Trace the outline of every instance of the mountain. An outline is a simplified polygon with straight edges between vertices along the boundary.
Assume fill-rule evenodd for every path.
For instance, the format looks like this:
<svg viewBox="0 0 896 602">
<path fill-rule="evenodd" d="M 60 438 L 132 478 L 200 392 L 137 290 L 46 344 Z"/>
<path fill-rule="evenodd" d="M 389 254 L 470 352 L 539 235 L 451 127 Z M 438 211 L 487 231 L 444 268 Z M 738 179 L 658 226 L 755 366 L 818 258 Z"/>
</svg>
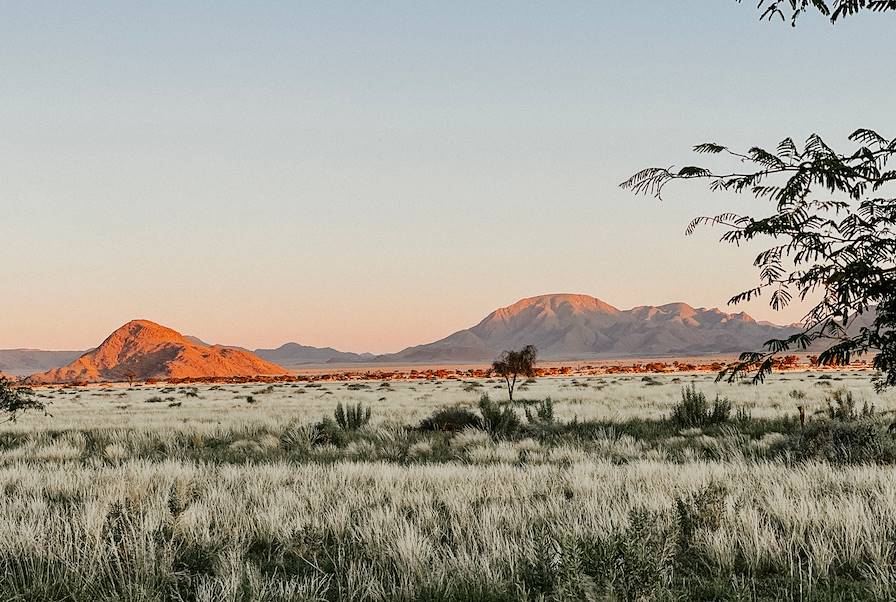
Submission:
<svg viewBox="0 0 896 602">
<path fill-rule="evenodd" d="M 48 351 L 29 349 L 8 349 L 0 351 L 0 371 L 12 375 L 25 375 L 48 370 L 68 364 L 82 355 L 84 351 Z"/>
<path fill-rule="evenodd" d="M 797 329 L 756 321 L 745 313 L 729 314 L 717 309 L 696 308 L 684 303 L 674 303 L 658 306 L 640 306 L 627 310 L 621 310 L 599 299 L 585 295 L 551 294 L 524 299 L 493 312 L 476 325 L 429 344 L 411 347 L 396 353 L 377 357 L 378 361 L 399 362 L 478 362 L 491 360 L 504 349 L 515 349 L 531 343 L 539 349 L 539 358 L 558 360 L 634 357 L 689 356 L 737 352 L 760 348 L 765 341 L 794 333 Z"/>
<path fill-rule="evenodd" d="M 369 353 L 355 353 L 339 351 L 329 347 L 325 348 L 310 347 L 291 342 L 274 349 L 256 349 L 254 353 L 262 358 L 284 366 L 292 367 L 306 364 L 351 363 L 372 361 L 377 357 Z"/>
<path fill-rule="evenodd" d="M 315 364 L 386 363 L 480 363 L 494 359 L 501 351 L 534 343 L 545 360 L 576 360 L 725 354 L 760 348 L 765 341 L 797 332 L 798 328 L 756 321 L 744 313 L 729 314 L 718 309 L 695 308 L 683 302 L 656 306 L 639 306 L 624 311 L 590 295 L 552 294 L 523 299 L 509 306 L 495 310 L 476 325 L 432 343 L 410 347 L 396 353 L 375 356 L 368 353 L 353 353 L 289 343 L 274 349 L 257 349 L 254 353 L 242 348 L 212 345 L 144 320 L 133 321 L 113 333 L 100 348 L 84 353 L 23 350 L 0 351 L 0 371 L 22 376 L 41 370 L 50 371 L 32 377 L 32 382 L 121 380 L 132 369 L 140 379 L 153 378 L 214 377 L 283 374 L 289 369 Z"/>
<path fill-rule="evenodd" d="M 136 380 L 214 377 L 244 377 L 287 374 L 287 370 L 271 362 L 262 359 L 247 351 L 228 347 L 207 345 L 190 339 L 171 329 L 146 320 L 134 320 L 117 329 L 97 348 L 84 354 L 66 366 L 28 377 L 28 382 L 36 384 L 51 383 L 122 381 L 130 376 Z"/>
</svg>

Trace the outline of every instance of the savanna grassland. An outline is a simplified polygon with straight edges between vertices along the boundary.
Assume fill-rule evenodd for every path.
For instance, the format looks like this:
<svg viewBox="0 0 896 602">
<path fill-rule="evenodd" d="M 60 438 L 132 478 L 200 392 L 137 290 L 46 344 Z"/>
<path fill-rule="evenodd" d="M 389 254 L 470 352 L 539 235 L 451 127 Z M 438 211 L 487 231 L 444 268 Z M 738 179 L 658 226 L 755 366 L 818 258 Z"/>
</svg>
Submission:
<svg viewBox="0 0 896 602">
<path fill-rule="evenodd" d="M 868 372 L 779 373 L 762 386 L 716 384 L 707 374 L 544 378 L 525 383 L 510 406 L 500 382 L 488 380 L 303 382 L 233 385 L 42 388 L 35 392 L 51 404 L 52 418 L 32 412 L 0 427 L 0 600 L 159 600 L 860 600 L 896 598 L 896 441 L 888 430 L 896 405 L 896 393 L 876 394 Z M 806 423 L 801 426 L 796 406 L 805 407 Z"/>
</svg>

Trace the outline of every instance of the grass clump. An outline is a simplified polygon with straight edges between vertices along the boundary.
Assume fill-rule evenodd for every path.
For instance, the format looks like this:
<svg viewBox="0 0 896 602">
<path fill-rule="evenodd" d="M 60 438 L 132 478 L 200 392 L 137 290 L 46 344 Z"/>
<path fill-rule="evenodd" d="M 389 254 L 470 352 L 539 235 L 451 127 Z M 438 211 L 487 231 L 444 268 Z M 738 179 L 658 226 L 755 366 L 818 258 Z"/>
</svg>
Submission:
<svg viewBox="0 0 896 602">
<path fill-rule="evenodd" d="M 368 424 L 371 419 L 372 411 L 369 406 L 365 408 L 360 402 L 355 405 L 348 404 L 344 406 L 340 401 L 334 412 L 334 417 L 337 425 L 343 430 L 349 432 L 359 430 Z"/>
</svg>

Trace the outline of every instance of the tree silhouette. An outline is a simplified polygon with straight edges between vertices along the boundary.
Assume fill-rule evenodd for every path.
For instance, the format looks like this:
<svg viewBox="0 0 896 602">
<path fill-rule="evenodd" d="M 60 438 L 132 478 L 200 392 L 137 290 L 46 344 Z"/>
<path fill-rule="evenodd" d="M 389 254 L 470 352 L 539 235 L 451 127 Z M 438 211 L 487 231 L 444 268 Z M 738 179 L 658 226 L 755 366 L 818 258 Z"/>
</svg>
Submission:
<svg viewBox="0 0 896 602">
<path fill-rule="evenodd" d="M 133 383 L 137 376 L 137 372 L 132 369 L 127 369 L 121 374 L 127 380 L 129 387 L 133 387 Z"/>
<path fill-rule="evenodd" d="M 491 370 L 495 374 L 505 379 L 506 384 L 510 401 L 513 402 L 513 394 L 518 377 L 521 376 L 531 377 L 535 376 L 535 365 L 537 357 L 537 349 L 532 345 L 528 345 L 519 351 L 505 350 L 498 359 L 493 362 Z"/>
<path fill-rule="evenodd" d="M 761 11 L 761 19 L 771 19 L 779 17 L 795 26 L 799 18 L 807 11 L 814 10 L 829 18 L 832 22 L 836 22 L 840 19 L 863 12 L 880 12 L 896 10 L 896 0 L 759 0 L 758 7 Z"/>
<path fill-rule="evenodd" d="M 718 375 L 731 381 L 754 369 L 754 382 L 760 382 L 771 371 L 775 355 L 795 348 L 806 349 L 813 341 L 822 340 L 829 346 L 817 356 L 819 365 L 848 364 L 853 355 L 877 351 L 873 364 L 882 374 L 875 384 L 880 388 L 896 385 L 896 198 L 886 195 L 896 181 L 896 170 L 888 169 L 888 163 L 896 154 L 896 139 L 889 139 L 870 129 L 858 129 L 849 137 L 855 147 L 845 153 L 836 151 L 815 133 L 800 147 L 787 137 L 772 151 L 757 147 L 741 153 L 712 142 L 694 146 L 694 152 L 730 158 L 739 167 L 723 173 L 697 166 L 643 169 L 621 185 L 625 188 L 660 198 L 666 185 L 675 180 L 697 179 L 707 181 L 711 190 L 753 194 L 756 199 L 773 201 L 775 209 L 767 215 L 756 217 L 732 213 L 694 219 L 687 229 L 688 235 L 704 224 L 726 227 L 722 242 L 738 244 L 766 236 L 775 243 L 756 257 L 754 264 L 759 268 L 760 284 L 731 298 L 730 304 L 746 301 L 769 291 L 773 309 L 785 308 L 797 294 L 801 300 L 821 298 L 804 317 L 802 331 L 785 339 L 767 341 L 762 351 L 745 352 Z M 896 10 L 896 1 L 838 0 L 829 3 L 821 0 L 760 0 L 763 18 L 790 11 L 793 25 L 806 10 L 814 9 L 835 21 L 858 12 Z M 872 317 L 870 324 L 855 320 L 865 314 Z"/>
<path fill-rule="evenodd" d="M 30 410 L 39 410 L 47 414 L 47 407 L 45 403 L 34 396 L 32 390 L 26 387 L 16 386 L 8 378 L 0 377 L 0 412 L 6 413 L 6 419 L 1 422 L 15 422 L 20 413 Z"/>
</svg>

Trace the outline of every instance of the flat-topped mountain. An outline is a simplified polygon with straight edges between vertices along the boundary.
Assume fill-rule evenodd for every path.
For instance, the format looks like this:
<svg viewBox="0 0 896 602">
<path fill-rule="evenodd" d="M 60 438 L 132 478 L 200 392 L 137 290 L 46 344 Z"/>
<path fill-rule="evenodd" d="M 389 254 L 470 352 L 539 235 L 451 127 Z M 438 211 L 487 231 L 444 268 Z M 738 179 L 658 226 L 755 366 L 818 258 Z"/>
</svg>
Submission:
<svg viewBox="0 0 896 602">
<path fill-rule="evenodd" d="M 536 346 L 542 359 L 580 359 L 649 356 L 688 356 L 738 352 L 760 348 L 765 341 L 795 332 L 794 328 L 756 321 L 744 313 L 728 314 L 718 309 L 695 308 L 685 303 L 674 303 L 658 306 L 640 306 L 624 311 L 594 297 L 575 294 L 550 294 L 523 299 L 509 306 L 495 310 L 476 325 L 429 344 L 411 347 L 397 353 L 378 357 L 378 361 L 401 362 L 477 362 L 492 359 L 502 350 L 519 348 L 530 343 Z"/>
<path fill-rule="evenodd" d="M 48 370 L 62 366 L 73 361 L 82 355 L 85 351 L 48 351 L 32 349 L 1 349 L 0 354 L 0 371 L 7 374 L 20 376 Z"/>
<path fill-rule="evenodd" d="M 244 350 L 228 347 L 206 345 L 194 339 L 190 339 L 171 329 L 147 320 L 134 320 L 117 329 L 98 347 L 82 355 L 68 365 L 29 377 L 31 383 L 99 382 L 128 380 L 196 378 L 209 377 L 216 378 L 266 376 L 287 374 L 287 370 Z"/>
</svg>

